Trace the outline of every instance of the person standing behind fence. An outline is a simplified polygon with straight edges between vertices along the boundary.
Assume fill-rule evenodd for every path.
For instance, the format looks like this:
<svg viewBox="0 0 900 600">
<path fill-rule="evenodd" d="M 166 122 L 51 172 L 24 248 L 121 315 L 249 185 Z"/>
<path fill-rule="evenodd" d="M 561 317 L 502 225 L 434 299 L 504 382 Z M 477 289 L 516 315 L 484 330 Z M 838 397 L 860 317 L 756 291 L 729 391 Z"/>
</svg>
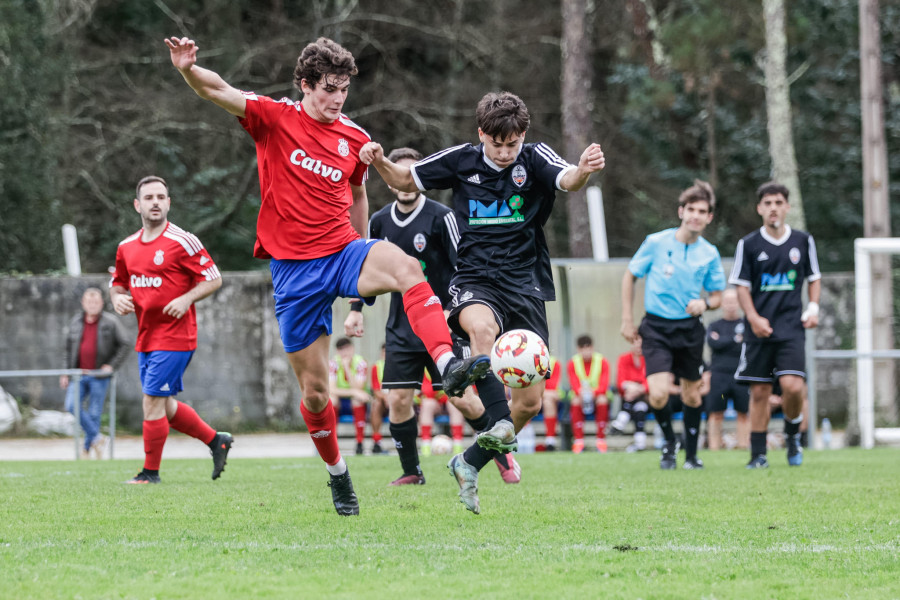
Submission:
<svg viewBox="0 0 900 600">
<path fill-rule="evenodd" d="M 219 270 L 198 238 L 166 220 L 171 204 L 167 183 L 161 177 L 149 176 L 138 181 L 134 208 L 141 216 L 143 228 L 123 240 L 118 246 L 115 270 L 109 287 L 113 306 L 119 315 L 136 314 L 139 332 L 135 349 L 139 354 L 140 375 L 143 392 L 143 435 L 145 458 L 143 470 L 126 484 L 154 484 L 160 482 L 159 470 L 163 449 L 170 427 L 200 440 L 210 448 L 214 464 L 212 479 L 217 479 L 224 469 L 228 452 L 234 440 L 228 432 L 218 433 L 200 418 L 193 408 L 177 400 L 175 395 L 183 389 L 182 376 L 197 346 L 197 329 L 194 303 L 210 295 L 221 287 L 222 279 Z"/>
<path fill-rule="evenodd" d="M 678 445 L 671 421 L 673 411 L 668 403 L 672 376 L 679 378 L 684 408 L 685 450 L 684 469 L 701 469 L 703 464 L 696 454 L 702 410 L 701 383 L 705 330 L 700 317 L 706 310 L 718 308 L 725 285 L 725 277 L 718 250 L 701 235 L 713 218 L 715 197 L 712 187 L 705 181 L 695 180 L 694 185 L 680 193 L 678 212 L 680 226 L 649 235 L 631 260 L 622 281 L 622 336 L 631 343 L 639 333 L 642 339 L 642 350 L 645 358 L 651 408 L 666 440 L 660 460 L 660 469 L 671 470 L 676 468 Z M 638 330 L 633 325 L 634 282 L 637 278 L 647 276 L 644 301 L 646 314 Z M 702 288 L 708 292 L 708 298 L 701 298 Z"/>
<path fill-rule="evenodd" d="M 83 374 L 77 384 L 66 375 L 60 376 L 60 387 L 66 390 L 65 409 L 74 414 L 75 403 L 80 402 L 80 421 L 84 434 L 84 445 L 81 458 L 89 458 L 92 452 L 96 459 L 102 458 L 107 440 L 100 432 L 101 417 L 112 374 L 123 362 L 128 355 L 130 343 L 125 328 L 114 314 L 103 311 L 104 301 L 101 289 L 94 287 L 85 289 L 81 299 L 82 310 L 72 318 L 67 328 L 66 343 L 66 368 L 88 371 L 102 371 L 104 374 Z M 83 405 L 87 398 L 87 406 Z"/>
</svg>

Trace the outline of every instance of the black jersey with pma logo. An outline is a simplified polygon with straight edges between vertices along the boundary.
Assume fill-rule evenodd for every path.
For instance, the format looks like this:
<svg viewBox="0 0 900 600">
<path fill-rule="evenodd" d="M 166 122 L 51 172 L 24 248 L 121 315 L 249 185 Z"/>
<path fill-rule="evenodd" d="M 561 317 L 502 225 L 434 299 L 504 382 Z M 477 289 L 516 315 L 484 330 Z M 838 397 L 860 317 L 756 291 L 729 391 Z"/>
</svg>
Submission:
<svg viewBox="0 0 900 600">
<path fill-rule="evenodd" d="M 488 284 L 507 292 L 523 294 L 549 300 L 555 299 L 549 252 L 542 228 L 548 220 L 562 176 L 575 167 L 562 159 L 547 144 L 524 144 L 514 163 L 501 169 L 484 155 L 483 145 L 474 146 L 467 144 L 446 149 L 415 163 L 411 168 L 413 177 L 420 190 L 435 189 L 452 189 L 453 205 L 461 235 L 458 251 L 457 273 L 453 278 L 453 286 L 463 286 L 468 283 Z"/>
<path fill-rule="evenodd" d="M 371 217 L 368 229 L 368 238 L 387 240 L 400 247 L 404 252 L 418 260 L 427 280 L 445 308 L 449 306 L 450 300 L 449 286 L 456 264 L 459 233 L 453 212 L 448 207 L 420 195 L 420 204 L 410 213 L 404 214 L 398 210 L 396 201 L 381 209 Z M 413 332 L 403 307 L 402 295 L 395 291 L 391 296 L 391 301 L 386 329 L 386 350 L 397 352 L 417 352 L 426 350 L 424 344 Z"/>
<path fill-rule="evenodd" d="M 801 318 L 803 306 L 801 293 L 804 280 L 815 281 L 821 278 L 814 240 L 810 234 L 787 227 L 782 239 L 775 239 L 762 228 L 742 238 L 737 244 L 733 269 L 729 278 L 730 283 L 749 288 L 755 309 L 762 316 L 768 319 L 773 331 L 769 339 L 773 341 L 793 338 L 803 333 Z M 748 323 L 744 333 L 748 342 L 757 339 Z"/>
</svg>

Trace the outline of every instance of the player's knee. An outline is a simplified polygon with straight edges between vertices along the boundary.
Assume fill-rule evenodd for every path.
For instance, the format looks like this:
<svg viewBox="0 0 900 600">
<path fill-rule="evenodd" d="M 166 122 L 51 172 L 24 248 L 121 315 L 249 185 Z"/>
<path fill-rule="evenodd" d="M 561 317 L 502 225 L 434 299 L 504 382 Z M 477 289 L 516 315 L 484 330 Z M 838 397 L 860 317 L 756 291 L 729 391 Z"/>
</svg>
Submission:
<svg viewBox="0 0 900 600">
<path fill-rule="evenodd" d="M 422 267 L 418 260 L 401 252 L 395 257 L 392 256 L 393 274 L 397 281 L 400 290 L 405 291 L 425 280 Z"/>
</svg>

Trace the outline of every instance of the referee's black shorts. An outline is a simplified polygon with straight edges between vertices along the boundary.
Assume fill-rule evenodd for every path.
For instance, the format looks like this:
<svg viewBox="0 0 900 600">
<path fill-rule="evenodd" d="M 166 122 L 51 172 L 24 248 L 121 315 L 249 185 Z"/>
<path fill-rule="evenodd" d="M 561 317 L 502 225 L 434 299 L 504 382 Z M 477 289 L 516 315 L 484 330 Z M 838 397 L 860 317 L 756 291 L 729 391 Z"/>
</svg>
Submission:
<svg viewBox="0 0 900 600">
<path fill-rule="evenodd" d="M 696 381 L 701 378 L 703 365 L 703 351 L 706 330 L 700 319 L 696 317 L 674 320 L 647 314 L 642 321 L 638 330 L 642 338 L 642 351 L 645 359 L 647 376 L 657 373 L 666 372 L 673 373 L 676 378 L 682 378 L 688 381 Z"/>
</svg>

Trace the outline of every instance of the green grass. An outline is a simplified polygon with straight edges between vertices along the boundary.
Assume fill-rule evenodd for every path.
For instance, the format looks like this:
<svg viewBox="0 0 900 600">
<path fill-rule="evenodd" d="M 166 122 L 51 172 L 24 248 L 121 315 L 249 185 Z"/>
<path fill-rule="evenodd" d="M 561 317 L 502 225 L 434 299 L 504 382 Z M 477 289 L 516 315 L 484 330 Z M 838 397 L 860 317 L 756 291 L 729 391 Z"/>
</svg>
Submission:
<svg viewBox="0 0 900 600">
<path fill-rule="evenodd" d="M 480 478 L 481 515 L 472 515 L 457 501 L 455 481 L 447 475 L 444 456 L 423 459 L 428 485 L 393 488 L 385 485 L 400 473 L 396 457 L 348 458 L 362 510 L 358 518 L 341 518 L 332 509 L 325 468 L 318 459 L 231 460 L 221 480 L 210 481 L 210 461 L 164 460 L 161 486 L 123 486 L 139 469 L 137 462 L 19 462 L 0 464 L 0 598 L 424 598 L 789 598 L 900 598 L 900 452 L 893 449 L 808 452 L 802 468 L 788 468 L 782 452 L 772 453 L 770 470 L 746 471 L 746 452 L 704 453 L 705 471 L 660 472 L 656 453 L 597 455 L 546 454 L 519 456 L 524 476 L 521 485 L 504 485 L 493 465 L 488 465 Z"/>
</svg>

